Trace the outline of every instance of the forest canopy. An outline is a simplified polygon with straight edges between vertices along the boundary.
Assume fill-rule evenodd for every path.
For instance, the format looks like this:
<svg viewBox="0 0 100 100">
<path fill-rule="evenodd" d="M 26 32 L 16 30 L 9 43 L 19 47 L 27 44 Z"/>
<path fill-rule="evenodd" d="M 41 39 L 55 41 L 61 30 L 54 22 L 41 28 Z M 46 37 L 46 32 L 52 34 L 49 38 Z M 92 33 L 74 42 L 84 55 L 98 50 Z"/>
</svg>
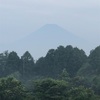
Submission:
<svg viewBox="0 0 100 100">
<path fill-rule="evenodd" d="M 34 59 L 31 54 L 27 50 L 20 58 L 18 55 L 15 51 L 10 52 L 6 51 L 2 53 L 0 53 L 0 98 L 2 98 L 2 100 L 99 100 L 100 90 L 100 46 L 99 46 L 92 50 L 91 51 L 89 56 L 86 55 L 85 51 L 76 47 L 71 47 L 73 46 L 69 45 L 65 47 L 64 46 L 60 46 L 56 49 L 50 49 L 47 53 L 45 57 L 40 57 L 36 62 Z"/>
</svg>

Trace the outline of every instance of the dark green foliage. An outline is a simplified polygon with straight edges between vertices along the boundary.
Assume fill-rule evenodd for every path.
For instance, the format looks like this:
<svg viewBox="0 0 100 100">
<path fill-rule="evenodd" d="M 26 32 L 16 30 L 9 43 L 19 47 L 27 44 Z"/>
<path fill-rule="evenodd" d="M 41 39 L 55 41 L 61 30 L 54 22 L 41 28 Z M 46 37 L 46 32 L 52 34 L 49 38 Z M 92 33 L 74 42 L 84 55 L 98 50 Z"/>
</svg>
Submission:
<svg viewBox="0 0 100 100">
<path fill-rule="evenodd" d="M 89 83 L 87 79 L 81 76 L 77 76 L 73 78 L 72 78 L 70 83 L 74 86 L 73 87 L 83 86 L 87 88 L 90 88 L 91 87 L 91 83 Z"/>
<path fill-rule="evenodd" d="M 41 72 L 39 73 L 38 74 L 46 76 L 56 77 L 61 73 L 64 68 L 66 68 L 66 69 L 69 74 L 69 75 L 73 77 L 75 74 L 76 76 L 77 71 L 80 69 L 84 62 L 85 63 L 87 60 L 87 56 L 86 56 L 84 51 L 82 50 L 77 49 L 79 48 L 73 48 L 72 46 L 68 46 L 64 48 L 63 46 L 59 46 L 56 50 L 53 49 L 49 50 L 46 56 L 47 57 L 44 57 L 38 60 L 36 64 L 37 69 L 41 69 Z"/>
<path fill-rule="evenodd" d="M 69 73 L 73 76 L 75 76 L 77 72 L 87 60 L 87 56 L 86 56 L 84 51 L 82 50 L 77 49 L 79 48 L 74 48 L 72 53 L 71 54 L 69 60 L 68 58 L 69 62 L 68 64 L 69 66 L 68 65 Z"/>
<path fill-rule="evenodd" d="M 8 51 L 4 51 L 6 52 L 0 54 L 0 77 L 1 77 L 5 76 L 7 72 L 6 71 L 7 62 L 8 56 L 8 54 L 9 56 Z"/>
<path fill-rule="evenodd" d="M 100 100 L 100 97 L 95 95 L 93 91 L 91 89 L 87 88 L 86 88 L 83 86 L 73 86 L 73 84 L 69 82 L 63 80 L 59 80 L 51 79 L 52 78 L 45 79 L 34 81 L 32 85 L 31 84 L 31 88 L 26 90 L 18 80 L 11 78 L 4 78 L 6 79 L 1 79 L 0 82 L 0 100 Z"/>
<path fill-rule="evenodd" d="M 6 71 L 7 74 L 12 74 L 12 73 L 20 70 L 21 66 L 20 58 L 18 56 L 16 52 L 13 51 L 9 53 L 7 61 L 6 69 L 7 73 Z"/>
<path fill-rule="evenodd" d="M 94 70 L 98 69 L 99 72 L 100 70 L 100 47 L 99 45 L 97 48 L 94 49 L 96 50 L 92 50 L 89 56 L 89 62 Z"/>
<path fill-rule="evenodd" d="M 82 76 L 86 78 L 92 85 L 92 87 L 95 91 L 96 93 L 100 94 L 100 46 L 97 47 L 93 50 L 91 52 L 88 58 L 88 62 L 84 64 L 80 70 L 79 70 L 77 74 Z"/>
<path fill-rule="evenodd" d="M 94 93 L 100 95 L 100 46 L 91 51 L 89 57 L 87 57 L 84 51 L 77 48 L 76 47 L 74 48 L 70 45 L 66 47 L 60 46 L 56 49 L 50 49 L 47 53 L 45 57 L 42 57 L 38 59 L 36 63 L 34 63 L 34 60 L 30 53 L 27 51 L 25 52 L 21 58 L 17 55 L 17 53 L 13 51 L 13 52 L 8 53 L 8 51 L 4 52 L 5 53 L 0 53 L 0 77 L 12 76 L 15 77 L 23 82 L 27 88 L 30 87 L 29 92 L 24 94 L 27 96 L 24 100 L 44 100 L 42 99 L 51 100 L 96 100 L 100 100 L 100 97 L 93 94 L 92 90 L 94 90 Z M 1 91 L 0 93 L 4 96 L 2 93 L 2 92 L 7 94 L 8 98 L 7 100 L 16 100 L 9 97 L 10 93 L 5 91 L 8 89 L 6 82 L 10 79 L 6 79 L 4 83 L 3 83 L 0 81 L 2 84 L 1 88 L 4 84 L 5 84 L 6 88 L 1 89 Z M 34 79 L 42 79 L 44 80 L 40 80 L 36 82 L 35 81 L 34 87 L 31 87 L 31 84 L 28 84 Z M 93 96 L 88 97 L 89 93 L 93 95 L 96 98 L 94 99 L 91 97 Z M 11 79 L 8 83 L 13 84 Z M 44 79 L 49 77 L 51 78 L 55 78 L 53 79 Z M 73 90 L 76 93 L 78 94 L 73 94 Z M 9 91 L 11 91 L 13 90 L 9 88 Z M 15 98 L 16 97 L 17 93 L 14 97 Z M 16 83 L 15 81 L 14 85 Z M 19 94 L 21 90 L 20 89 Z M 92 89 L 87 89 L 90 88 Z M 5 89 L 4 91 L 2 90 Z"/>
<path fill-rule="evenodd" d="M 94 94 L 92 90 L 90 89 L 85 88 L 81 86 L 80 87 L 76 87 L 71 89 L 68 91 L 69 99 L 67 100 L 94 100 L 95 98 L 94 99 Z"/>
<path fill-rule="evenodd" d="M 0 100 L 24 100 L 25 95 L 25 91 L 23 87 L 20 82 L 12 78 L 9 78 L 5 79 L 1 79 L 0 82 Z"/>
<path fill-rule="evenodd" d="M 43 79 L 45 80 L 37 81 L 35 82 L 34 86 L 34 90 L 33 91 L 35 94 L 34 93 L 36 100 L 68 100 L 66 99 L 67 97 L 66 91 L 69 89 L 69 84 L 65 81 L 62 80 L 62 81 L 51 79 Z"/>
<path fill-rule="evenodd" d="M 39 80 L 34 82 L 33 88 L 34 89 L 30 91 L 32 91 L 35 98 L 35 100 L 95 100 L 96 97 L 97 99 L 97 97 L 94 93 L 90 88 L 86 88 L 83 86 L 72 86 L 74 85 L 69 82 L 67 82 L 63 80 L 46 79 L 45 79 L 41 80 Z M 99 96 L 98 98 L 97 100 L 99 100 Z"/>
<path fill-rule="evenodd" d="M 27 77 L 26 78 L 30 76 L 32 76 L 34 65 L 34 60 L 30 53 L 27 51 L 26 51 L 21 58 L 22 66 L 21 64 L 22 68 L 21 72 L 23 76 L 23 78 Z"/>
<path fill-rule="evenodd" d="M 12 76 L 16 74 L 14 73 L 19 73 L 19 75 L 16 76 L 19 76 L 20 75 L 20 79 L 23 78 L 29 78 L 29 76 L 32 76 L 34 72 L 33 73 L 34 62 L 33 58 L 29 52 L 27 50 L 22 57 L 21 56 L 21 60 L 20 58 L 17 54 L 17 53 L 13 51 L 9 53 L 7 52 L 9 51 L 5 51 L 5 52 L 0 54 L 0 77 L 9 76 L 9 75 Z"/>
<path fill-rule="evenodd" d="M 60 76 L 59 74 L 59 79 L 64 80 L 68 82 L 70 81 L 70 78 L 68 72 L 67 73 L 66 69 L 63 69 L 62 73 L 61 74 Z"/>
</svg>

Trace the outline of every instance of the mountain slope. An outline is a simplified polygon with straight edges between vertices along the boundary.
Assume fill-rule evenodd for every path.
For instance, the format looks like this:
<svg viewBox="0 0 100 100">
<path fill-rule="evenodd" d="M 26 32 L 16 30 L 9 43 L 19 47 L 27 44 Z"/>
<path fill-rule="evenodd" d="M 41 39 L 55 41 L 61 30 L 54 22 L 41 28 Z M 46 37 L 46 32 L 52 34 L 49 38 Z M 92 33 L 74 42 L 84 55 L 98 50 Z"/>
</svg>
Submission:
<svg viewBox="0 0 100 100">
<path fill-rule="evenodd" d="M 33 56 L 33 57 L 38 58 L 41 56 L 44 56 L 49 49 L 58 47 L 60 45 L 65 45 L 63 46 L 70 45 L 76 46 L 83 49 L 84 49 L 85 45 L 86 47 L 87 42 L 83 40 L 71 33 L 59 26 L 55 24 L 49 24 L 45 25 L 25 38 L 12 44 L 11 46 L 10 44 L 10 50 L 14 50 L 18 52 L 18 53 L 22 55 L 22 53 L 28 50 Z"/>
</svg>

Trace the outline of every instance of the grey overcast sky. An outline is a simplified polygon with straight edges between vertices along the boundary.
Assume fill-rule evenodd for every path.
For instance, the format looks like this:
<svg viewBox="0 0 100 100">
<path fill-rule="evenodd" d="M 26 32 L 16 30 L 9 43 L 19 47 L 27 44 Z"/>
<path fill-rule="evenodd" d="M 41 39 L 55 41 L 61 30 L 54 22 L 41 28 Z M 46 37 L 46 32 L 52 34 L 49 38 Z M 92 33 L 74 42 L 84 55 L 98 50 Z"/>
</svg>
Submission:
<svg viewBox="0 0 100 100">
<path fill-rule="evenodd" d="M 26 36 L 31 33 L 38 29 L 43 25 L 53 23 L 51 24 L 56 24 L 77 35 L 88 40 L 96 45 L 99 45 L 100 43 L 100 0 L 0 0 L 0 44 L 2 44 L 3 45 L 9 43 L 7 42 L 12 42 L 22 38 L 22 37 Z"/>
</svg>

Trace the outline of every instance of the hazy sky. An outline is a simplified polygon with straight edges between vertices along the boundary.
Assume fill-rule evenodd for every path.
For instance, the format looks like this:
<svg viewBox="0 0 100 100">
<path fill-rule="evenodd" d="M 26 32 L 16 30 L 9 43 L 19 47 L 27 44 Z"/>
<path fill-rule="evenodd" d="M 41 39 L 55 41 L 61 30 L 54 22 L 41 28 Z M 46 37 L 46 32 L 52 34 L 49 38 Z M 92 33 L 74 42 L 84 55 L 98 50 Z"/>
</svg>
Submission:
<svg viewBox="0 0 100 100">
<path fill-rule="evenodd" d="M 4 45 L 3 44 L 14 41 L 23 37 L 33 32 L 38 29 L 42 26 L 49 23 L 56 24 L 77 35 L 90 41 L 90 42 L 95 44 L 98 45 L 100 44 L 100 0 L 0 0 L 0 44 Z"/>
</svg>

